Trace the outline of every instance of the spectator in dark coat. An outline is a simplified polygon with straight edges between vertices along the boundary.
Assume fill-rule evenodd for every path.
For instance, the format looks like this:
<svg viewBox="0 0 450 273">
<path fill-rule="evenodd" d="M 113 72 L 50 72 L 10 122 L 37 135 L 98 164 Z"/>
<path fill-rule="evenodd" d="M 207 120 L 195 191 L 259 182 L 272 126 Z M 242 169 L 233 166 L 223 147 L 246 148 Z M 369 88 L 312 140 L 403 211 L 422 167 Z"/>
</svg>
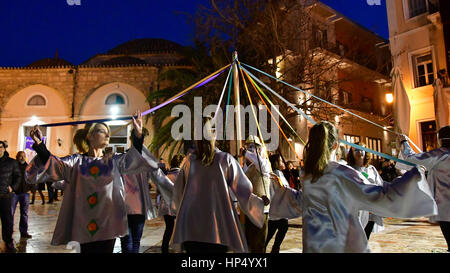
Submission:
<svg viewBox="0 0 450 273">
<path fill-rule="evenodd" d="M 19 168 L 18 162 L 12 158 L 10 158 L 8 152 L 6 151 L 7 145 L 5 141 L 0 141 L 0 216 L 2 227 L 2 238 L 5 243 L 7 252 L 17 252 L 12 238 L 13 230 L 13 220 L 12 205 L 13 191 L 16 191 L 19 183 L 22 178 L 22 174 Z"/>
<path fill-rule="evenodd" d="M 27 184 L 24 176 L 25 170 L 28 165 L 25 159 L 25 154 L 23 151 L 19 151 L 16 156 L 16 159 L 18 163 L 22 176 L 17 186 L 13 196 L 12 206 L 13 222 L 14 220 L 14 216 L 18 202 L 20 206 L 20 215 L 19 230 L 22 238 L 28 239 L 33 237 L 28 233 L 28 213 L 30 194 L 27 192 L 31 190 L 32 186 L 31 184 Z"/>
</svg>

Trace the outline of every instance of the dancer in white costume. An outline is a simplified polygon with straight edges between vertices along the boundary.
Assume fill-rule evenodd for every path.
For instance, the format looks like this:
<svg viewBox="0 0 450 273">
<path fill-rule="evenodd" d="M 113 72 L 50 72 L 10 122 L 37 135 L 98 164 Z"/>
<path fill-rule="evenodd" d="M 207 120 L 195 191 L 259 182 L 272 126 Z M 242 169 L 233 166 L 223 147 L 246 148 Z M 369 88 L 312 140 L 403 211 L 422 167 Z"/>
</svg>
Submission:
<svg viewBox="0 0 450 273">
<path fill-rule="evenodd" d="M 351 147 L 346 158 L 347 160 L 347 164 L 356 170 L 360 172 L 374 185 L 383 186 L 384 181 L 383 180 L 374 166 L 370 164 L 371 159 L 370 154 L 362 150 Z M 361 224 L 364 228 L 368 240 L 369 240 L 371 233 L 376 233 L 381 232 L 384 228 L 383 222 L 383 218 L 368 211 L 360 211 L 360 218 Z M 359 145 L 361 143 L 355 143 Z"/>
<path fill-rule="evenodd" d="M 128 175 L 146 172 L 153 172 L 158 182 L 161 182 L 161 187 L 166 188 L 169 192 L 173 186 L 169 179 L 162 175 L 157 167 L 158 161 L 143 146 L 141 113 L 137 112 L 138 119 L 133 119 L 133 146 L 126 154 L 117 154 L 109 157 L 103 155 L 103 149 L 108 145 L 110 132 L 109 127 L 103 123 L 92 123 L 77 131 L 74 137 L 74 141 L 80 153 L 60 158 L 50 154 L 42 140 L 42 135 L 37 126 L 31 131 L 30 135 L 34 141 L 33 149 L 38 153 L 29 165 L 26 172 L 28 183 L 39 183 L 64 180 L 66 190 L 51 243 L 53 245 L 66 244 L 71 241 L 79 242 L 83 253 L 93 252 L 112 253 L 114 246 L 115 238 L 128 235 L 127 212 L 125 204 L 125 188 L 122 174 Z"/>
<path fill-rule="evenodd" d="M 250 135 L 245 144 L 245 148 L 241 148 L 241 153 L 245 160 L 243 169 L 246 175 L 251 182 L 253 187 L 253 193 L 260 197 L 265 196 L 270 199 L 270 177 L 271 169 L 269 160 L 265 156 L 263 145 L 258 136 Z M 256 227 L 248 217 L 245 218 L 245 233 L 250 253 L 265 253 L 266 249 L 265 244 L 268 231 L 268 217 L 270 208 L 270 204 L 264 207 L 264 223 L 262 227 Z"/>
<path fill-rule="evenodd" d="M 233 192 L 241 210 L 255 225 L 262 227 L 264 219 L 264 205 L 269 203 L 267 198 L 262 199 L 254 194 L 251 182 L 247 178 L 239 164 L 230 154 L 221 151 L 215 147 L 215 136 L 212 130 L 210 120 L 206 120 L 204 131 L 204 140 L 195 140 L 195 152 L 187 156 L 177 177 L 172 197 L 172 207 L 177 213 L 172 241 L 172 245 L 182 245 L 185 251 L 189 253 L 221 253 L 229 251 L 238 252 L 248 252 L 247 242 L 237 213 L 229 192 Z"/>
<path fill-rule="evenodd" d="M 382 186 L 374 185 L 367 180 L 361 173 L 346 165 L 342 165 L 334 161 L 329 161 L 333 158 L 338 145 L 338 131 L 331 123 L 323 121 L 316 124 L 310 129 L 308 142 L 305 148 L 305 177 L 303 181 L 303 209 L 302 213 L 303 225 L 303 252 L 309 253 L 326 252 L 370 252 L 367 239 L 358 217 L 358 211 L 366 210 L 384 217 L 395 217 L 406 218 L 435 215 L 437 211 L 436 204 L 433 199 L 429 188 L 424 176 L 424 171 L 415 167 L 410 171 L 390 184 L 386 183 Z"/>
<path fill-rule="evenodd" d="M 438 139 L 441 147 L 428 152 L 417 154 L 414 153 L 404 135 L 398 138 L 398 142 L 401 147 L 401 155 L 409 161 L 425 166 L 428 171 L 427 179 L 434 198 L 438 207 L 438 214 L 429 218 L 431 222 L 439 222 L 441 229 L 447 243 L 448 250 L 450 253 L 450 149 L 450 126 L 444 126 L 438 132 Z"/>
</svg>

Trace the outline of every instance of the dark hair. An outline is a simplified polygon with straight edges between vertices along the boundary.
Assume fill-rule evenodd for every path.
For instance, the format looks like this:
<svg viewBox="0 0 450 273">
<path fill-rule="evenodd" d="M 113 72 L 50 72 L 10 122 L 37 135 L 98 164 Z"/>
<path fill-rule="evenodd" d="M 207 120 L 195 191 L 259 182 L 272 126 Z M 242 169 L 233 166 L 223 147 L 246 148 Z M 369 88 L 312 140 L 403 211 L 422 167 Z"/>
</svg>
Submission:
<svg viewBox="0 0 450 273">
<path fill-rule="evenodd" d="M 5 148 L 6 150 L 7 146 L 7 145 L 4 141 L 0 141 L 0 145 L 1 143 L 4 149 Z"/>
<path fill-rule="evenodd" d="M 178 154 L 173 156 L 170 162 L 170 167 L 172 168 L 176 168 L 180 167 L 181 164 L 184 158 L 184 156 L 180 154 Z"/>
<path fill-rule="evenodd" d="M 25 152 L 23 151 L 18 151 L 16 155 L 16 160 L 18 160 L 19 154 L 22 153 L 25 155 Z"/>
<path fill-rule="evenodd" d="M 279 170 L 280 165 L 279 164 L 280 154 L 274 154 L 269 156 L 269 160 L 271 164 L 272 169 L 275 170 Z"/>
<path fill-rule="evenodd" d="M 304 150 L 304 165 L 305 175 L 312 174 L 312 182 L 313 182 L 323 175 L 324 170 L 328 164 L 328 162 L 332 149 L 333 145 L 339 140 L 339 133 L 335 126 L 331 123 L 327 121 L 321 121 L 313 126 L 310 130 L 308 140 Z"/>
<path fill-rule="evenodd" d="M 347 162 L 349 166 L 355 166 L 356 162 L 354 156 L 353 157 L 353 152 L 354 148 L 352 147 L 351 146 L 347 155 Z M 371 156 L 370 154 L 366 152 L 364 158 L 363 162 L 363 166 L 367 167 L 370 164 L 371 160 Z M 360 144 L 358 141 L 358 143 L 354 143 L 361 146 L 366 147 L 364 144 Z"/>
<path fill-rule="evenodd" d="M 450 126 L 444 126 L 446 127 L 442 127 L 438 132 L 438 136 L 440 140 L 441 138 L 441 146 L 446 148 L 450 148 Z"/>
</svg>

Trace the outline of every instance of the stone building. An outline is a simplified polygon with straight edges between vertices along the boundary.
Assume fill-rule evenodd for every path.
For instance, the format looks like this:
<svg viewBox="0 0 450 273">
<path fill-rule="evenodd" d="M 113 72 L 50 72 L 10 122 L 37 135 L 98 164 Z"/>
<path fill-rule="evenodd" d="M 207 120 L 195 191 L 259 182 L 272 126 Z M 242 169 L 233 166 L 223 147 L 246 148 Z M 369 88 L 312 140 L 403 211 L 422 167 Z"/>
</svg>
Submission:
<svg viewBox="0 0 450 273">
<path fill-rule="evenodd" d="M 26 150 L 28 161 L 32 158 L 33 152 L 29 147 L 31 141 L 28 136 L 30 128 L 36 124 L 41 124 L 70 121 L 116 117 L 131 116 L 137 108 L 143 111 L 149 108 L 146 98 L 151 91 L 159 88 L 158 74 L 165 69 L 181 68 L 189 66 L 182 56 L 183 46 L 167 40 L 146 38 L 134 40 L 121 44 L 104 54 L 98 54 L 79 65 L 74 65 L 69 62 L 58 57 L 39 60 L 24 67 L 0 67 L 0 139 L 8 141 L 9 146 L 8 151 L 12 157 L 20 150 Z M 60 126 L 54 127 L 42 128 L 48 148 L 57 156 L 63 156 L 73 152 L 72 137 L 76 129 L 82 126 Z M 124 151 L 129 145 L 130 125 L 111 138 L 110 144 L 111 150 L 119 152 Z M 113 121 L 108 123 L 113 130 L 123 126 L 128 121 Z M 152 132 L 151 119 L 145 126 Z M 149 143 L 151 137 L 147 137 L 145 145 Z"/>
<path fill-rule="evenodd" d="M 322 98 L 327 98 L 331 102 L 340 106 L 347 110 L 384 127 L 392 129 L 390 122 L 392 115 L 392 106 L 386 100 L 386 94 L 392 93 L 390 74 L 391 68 L 391 57 L 389 49 L 389 41 L 360 25 L 322 2 L 318 1 L 309 7 L 312 20 L 312 32 L 308 41 L 309 50 L 317 56 L 325 56 L 326 62 L 334 62 L 338 64 L 326 73 L 329 80 L 332 84 L 328 90 L 311 88 L 313 86 L 303 86 L 304 89 L 309 90 L 315 95 Z M 379 127 L 339 110 L 335 117 L 327 117 L 332 122 L 340 129 L 340 137 L 352 143 L 358 142 L 366 144 L 370 149 L 388 154 L 396 154 L 393 143 L 395 136 Z M 312 124 L 299 115 L 291 121 L 298 134 L 305 140 Z M 298 161 L 295 155 L 286 143 L 282 141 L 282 153 L 291 160 Z M 297 154 L 302 158 L 304 146 L 299 140 L 293 138 L 291 144 L 295 149 Z M 293 98 L 291 101 L 308 99 L 311 97 L 302 95 L 297 98 Z M 278 66 L 281 72 L 287 64 L 281 62 Z M 296 85 L 295 80 L 291 80 L 290 83 Z"/>
</svg>

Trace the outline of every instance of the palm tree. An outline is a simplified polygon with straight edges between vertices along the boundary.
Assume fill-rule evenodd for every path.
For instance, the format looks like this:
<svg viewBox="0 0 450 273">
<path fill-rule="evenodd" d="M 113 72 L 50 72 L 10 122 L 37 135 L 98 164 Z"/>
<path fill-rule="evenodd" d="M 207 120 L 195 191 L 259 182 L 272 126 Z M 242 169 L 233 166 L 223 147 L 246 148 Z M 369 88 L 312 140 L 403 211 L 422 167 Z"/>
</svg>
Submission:
<svg viewBox="0 0 450 273">
<path fill-rule="evenodd" d="M 183 54 L 187 62 L 191 64 L 191 68 L 173 68 L 165 70 L 159 75 L 158 80 L 160 83 L 164 83 L 165 87 L 156 91 L 150 93 L 147 99 L 151 107 L 155 106 L 162 102 L 167 100 L 217 70 L 218 67 L 222 67 L 229 62 L 223 55 L 217 54 L 209 54 L 204 44 L 196 43 L 195 47 L 185 47 Z M 223 72 L 222 74 L 212 81 L 201 87 L 192 90 L 186 95 L 176 100 L 167 107 L 161 108 L 152 115 L 153 121 L 153 125 L 155 128 L 152 140 L 149 146 L 149 150 L 156 154 L 163 154 L 167 152 L 170 159 L 175 153 L 185 153 L 191 144 L 191 140 L 175 140 L 171 134 L 171 130 L 176 118 L 171 116 L 172 108 L 178 105 L 187 105 L 193 114 L 194 97 L 202 97 L 203 105 L 217 104 L 226 76 Z M 191 124 L 193 124 L 193 115 L 191 115 Z M 193 128 L 189 128 L 193 133 Z"/>
</svg>

